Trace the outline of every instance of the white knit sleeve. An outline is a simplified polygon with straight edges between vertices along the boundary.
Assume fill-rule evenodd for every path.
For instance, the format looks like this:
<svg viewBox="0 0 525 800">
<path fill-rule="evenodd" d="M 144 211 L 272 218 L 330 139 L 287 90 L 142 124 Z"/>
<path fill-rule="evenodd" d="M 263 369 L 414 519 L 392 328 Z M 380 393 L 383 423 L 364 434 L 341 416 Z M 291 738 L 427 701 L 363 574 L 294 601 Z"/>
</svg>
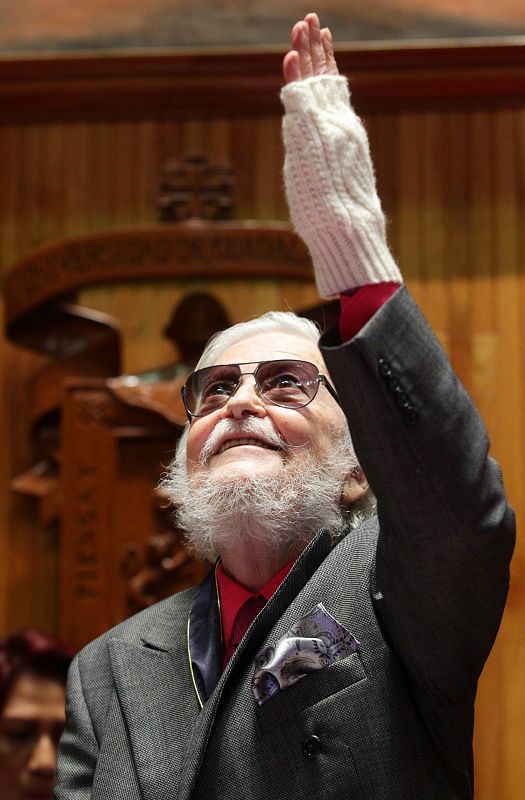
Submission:
<svg viewBox="0 0 525 800">
<path fill-rule="evenodd" d="M 329 296 L 367 284 L 388 281 L 402 282 L 402 277 L 386 243 L 385 220 L 377 192 L 366 131 L 350 104 L 347 80 L 341 76 L 325 75 L 291 83 L 282 88 L 281 97 L 286 112 L 283 119 L 283 134 L 286 151 L 284 169 L 286 193 L 293 225 L 306 244 L 312 257 L 318 290 L 322 296 Z"/>
</svg>

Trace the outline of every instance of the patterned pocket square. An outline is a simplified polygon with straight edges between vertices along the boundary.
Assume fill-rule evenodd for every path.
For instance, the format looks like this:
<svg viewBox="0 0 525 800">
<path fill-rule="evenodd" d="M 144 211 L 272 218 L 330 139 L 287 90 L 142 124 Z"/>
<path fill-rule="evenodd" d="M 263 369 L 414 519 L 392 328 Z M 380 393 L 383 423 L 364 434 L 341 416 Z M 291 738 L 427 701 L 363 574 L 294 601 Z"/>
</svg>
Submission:
<svg viewBox="0 0 525 800">
<path fill-rule="evenodd" d="M 271 643 L 257 654 L 255 661 L 255 670 L 252 680 L 252 691 L 258 704 L 262 705 L 279 692 L 315 671 L 319 670 L 357 651 L 360 644 L 351 633 L 341 624 L 319 603 L 302 618 L 277 642 Z"/>
</svg>

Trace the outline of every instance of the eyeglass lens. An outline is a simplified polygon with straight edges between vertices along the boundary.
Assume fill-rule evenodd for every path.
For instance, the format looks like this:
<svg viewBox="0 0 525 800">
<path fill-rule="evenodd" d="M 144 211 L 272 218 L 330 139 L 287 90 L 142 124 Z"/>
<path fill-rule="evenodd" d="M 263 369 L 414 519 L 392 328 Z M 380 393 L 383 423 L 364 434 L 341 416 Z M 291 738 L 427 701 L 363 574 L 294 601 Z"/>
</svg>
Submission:
<svg viewBox="0 0 525 800">
<path fill-rule="evenodd" d="M 286 360 L 274 360 L 260 363 L 253 373 L 248 372 L 242 373 L 240 365 L 218 365 L 198 370 L 191 375 L 185 387 L 185 399 L 188 409 L 192 415 L 203 416 L 223 406 L 239 387 L 242 374 L 254 374 L 256 385 L 260 394 L 273 404 L 290 408 L 299 408 L 309 403 L 316 395 L 319 383 L 319 373 L 317 367 L 309 362 Z"/>
</svg>

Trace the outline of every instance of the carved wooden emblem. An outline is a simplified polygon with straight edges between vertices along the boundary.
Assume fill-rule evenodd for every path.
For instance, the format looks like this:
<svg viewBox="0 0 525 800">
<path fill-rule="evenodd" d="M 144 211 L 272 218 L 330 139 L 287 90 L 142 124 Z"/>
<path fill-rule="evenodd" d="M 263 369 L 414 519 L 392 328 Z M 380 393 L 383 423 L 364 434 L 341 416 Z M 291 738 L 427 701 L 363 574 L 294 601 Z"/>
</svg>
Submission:
<svg viewBox="0 0 525 800">
<path fill-rule="evenodd" d="M 209 221 L 230 219 L 233 207 L 234 180 L 231 168 L 211 161 L 204 156 L 190 155 L 179 161 L 169 160 L 161 169 L 160 182 L 159 212 L 161 222 L 179 222 L 197 217 Z"/>
</svg>

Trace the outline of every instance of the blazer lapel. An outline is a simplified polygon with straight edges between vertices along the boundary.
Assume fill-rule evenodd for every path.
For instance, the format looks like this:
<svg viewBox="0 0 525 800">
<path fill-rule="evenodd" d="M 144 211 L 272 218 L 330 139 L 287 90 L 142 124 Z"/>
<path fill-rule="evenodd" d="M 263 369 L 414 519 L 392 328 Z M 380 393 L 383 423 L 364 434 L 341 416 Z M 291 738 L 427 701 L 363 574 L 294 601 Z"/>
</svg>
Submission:
<svg viewBox="0 0 525 800">
<path fill-rule="evenodd" d="M 278 589 L 249 627 L 211 695 L 204 705 L 193 726 L 181 767 L 180 786 L 177 800 L 190 800 L 206 748 L 224 688 L 232 675 L 238 671 L 239 667 L 245 665 L 248 658 L 253 658 L 269 632 L 287 608 L 329 553 L 332 546 L 330 531 L 322 528 L 315 538 L 305 549 Z"/>
<path fill-rule="evenodd" d="M 109 643 L 111 664 L 119 701 L 125 718 L 140 787 L 145 800 L 173 800 L 177 795 L 183 753 L 199 711 L 199 707 L 190 672 L 186 636 L 186 624 L 188 601 L 176 603 L 157 623 L 142 646 L 116 639 Z"/>
<path fill-rule="evenodd" d="M 216 578 L 217 564 L 197 588 L 190 608 L 188 622 L 188 649 L 190 656 L 192 675 L 199 702 L 201 707 L 211 694 L 220 680 L 222 669 L 222 629 L 220 616 Z"/>
</svg>

